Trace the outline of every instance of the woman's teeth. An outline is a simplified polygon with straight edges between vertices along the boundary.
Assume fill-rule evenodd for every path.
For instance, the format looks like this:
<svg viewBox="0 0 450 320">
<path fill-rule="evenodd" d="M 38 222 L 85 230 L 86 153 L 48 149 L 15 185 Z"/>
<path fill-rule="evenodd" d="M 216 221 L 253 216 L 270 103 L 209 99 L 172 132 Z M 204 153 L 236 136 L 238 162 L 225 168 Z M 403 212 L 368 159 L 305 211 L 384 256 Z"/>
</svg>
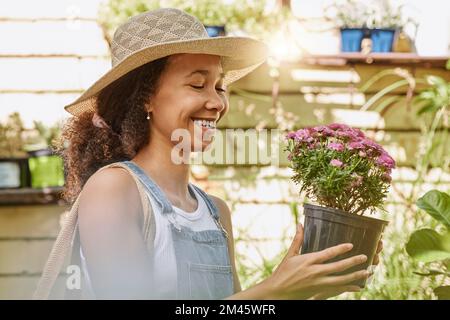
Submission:
<svg viewBox="0 0 450 320">
<path fill-rule="evenodd" d="M 195 119 L 197 120 L 193 120 L 195 125 L 202 126 L 208 128 L 215 129 L 216 127 L 216 125 L 215 121 L 203 120 Z"/>
</svg>

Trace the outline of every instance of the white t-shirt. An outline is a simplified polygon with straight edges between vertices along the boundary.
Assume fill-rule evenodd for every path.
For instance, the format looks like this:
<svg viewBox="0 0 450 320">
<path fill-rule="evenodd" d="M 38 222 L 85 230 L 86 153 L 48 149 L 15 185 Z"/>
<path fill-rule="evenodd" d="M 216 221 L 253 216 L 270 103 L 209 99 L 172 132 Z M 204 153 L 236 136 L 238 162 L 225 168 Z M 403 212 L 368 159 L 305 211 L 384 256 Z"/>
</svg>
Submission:
<svg viewBox="0 0 450 320">
<path fill-rule="evenodd" d="M 177 288 L 177 269 L 170 225 L 168 218 L 169 214 L 162 214 L 161 209 L 150 194 L 146 192 L 151 202 L 156 225 L 154 247 L 154 285 L 158 292 L 158 299 L 175 299 Z M 173 206 L 176 216 L 176 220 L 179 224 L 189 228 L 194 231 L 217 230 L 218 228 L 202 196 L 193 188 L 198 205 L 194 212 L 187 212 Z M 86 262 L 80 245 L 80 252 L 82 268 L 85 275 L 89 291 L 94 297 L 92 289 Z"/>
</svg>

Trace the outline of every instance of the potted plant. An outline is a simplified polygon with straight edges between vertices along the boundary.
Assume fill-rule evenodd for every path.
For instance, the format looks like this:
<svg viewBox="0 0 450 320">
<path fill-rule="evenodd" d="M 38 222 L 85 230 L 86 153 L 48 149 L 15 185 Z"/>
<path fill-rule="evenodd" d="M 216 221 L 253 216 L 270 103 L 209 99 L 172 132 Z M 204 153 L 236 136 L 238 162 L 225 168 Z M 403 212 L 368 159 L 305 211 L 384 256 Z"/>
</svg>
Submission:
<svg viewBox="0 0 450 320">
<path fill-rule="evenodd" d="M 7 120 L 0 124 L 0 188 L 20 188 L 29 186 L 29 180 L 27 155 L 24 149 L 25 140 L 24 135 L 25 130 L 21 119 L 19 113 L 13 113 L 8 116 Z"/>
<path fill-rule="evenodd" d="M 27 145 L 28 154 L 29 156 L 28 163 L 31 179 L 31 186 L 34 188 L 59 187 L 64 185 L 64 172 L 62 159 L 54 153 L 51 147 L 53 141 L 60 135 L 60 125 L 56 124 L 52 126 L 47 126 L 38 121 L 34 121 L 34 130 L 35 134 L 33 138 L 30 138 L 31 143 Z"/>
<path fill-rule="evenodd" d="M 345 271 L 347 273 L 371 266 L 379 240 L 388 221 L 362 216 L 367 212 L 373 213 L 377 208 L 381 209 L 389 188 L 391 180 L 391 172 L 396 163 L 380 145 L 367 138 L 361 130 L 352 128 L 343 124 L 332 124 L 330 125 L 302 129 L 287 134 L 287 143 L 288 159 L 294 172 L 293 181 L 301 186 L 300 192 L 304 192 L 307 198 L 317 204 L 304 204 L 305 224 L 305 238 L 301 253 L 307 253 L 321 250 L 339 244 L 348 242 L 354 245 L 353 250 L 339 259 L 358 254 L 365 254 L 368 258 L 365 264 Z M 366 281 L 356 281 L 356 285 L 364 286 Z"/>
<path fill-rule="evenodd" d="M 434 277 L 438 276 L 450 279 L 450 194 L 436 190 L 431 190 L 417 200 L 417 206 L 432 217 L 438 225 L 434 228 L 424 228 L 414 231 L 411 235 L 406 245 L 406 252 L 415 260 L 425 263 L 427 267 L 427 271 L 415 272 L 419 275 L 429 277 Z M 433 290 L 439 300 L 450 300 L 450 285 L 442 285 L 437 287 Z"/>
<path fill-rule="evenodd" d="M 340 31 L 341 41 L 341 52 L 361 52 L 361 45 L 363 38 L 368 36 L 367 22 L 368 14 L 368 10 L 366 6 L 359 1 L 353 0 L 346 0 L 344 1 L 337 1 L 332 5 L 325 9 L 325 14 L 330 20 L 334 20 Z"/>
</svg>

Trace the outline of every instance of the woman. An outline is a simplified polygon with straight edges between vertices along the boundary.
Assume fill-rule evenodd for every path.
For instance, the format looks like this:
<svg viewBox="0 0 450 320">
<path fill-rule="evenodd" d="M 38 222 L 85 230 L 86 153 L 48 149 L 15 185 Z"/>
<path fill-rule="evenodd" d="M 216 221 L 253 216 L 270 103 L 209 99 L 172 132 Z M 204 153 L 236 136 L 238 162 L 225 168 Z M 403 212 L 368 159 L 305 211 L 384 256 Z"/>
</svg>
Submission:
<svg viewBox="0 0 450 320">
<path fill-rule="evenodd" d="M 189 164 L 176 158 L 186 159 L 195 146 L 195 139 L 201 139 L 200 151 L 207 149 L 211 139 L 207 139 L 228 109 L 226 85 L 240 78 L 264 62 L 267 48 L 258 41 L 246 38 L 209 38 L 202 24 L 195 18 L 180 10 L 167 8 L 144 13 L 131 18 L 116 31 L 112 45 L 113 68 L 65 110 L 75 115 L 66 125 L 62 138 L 70 144 L 61 150 L 68 171 L 66 197 L 72 201 L 79 195 L 78 223 L 83 269 L 93 298 L 215 299 L 227 298 L 244 299 L 301 299 L 333 296 L 342 292 L 360 290 L 350 282 L 370 276 L 366 270 L 338 276 L 333 274 L 364 262 L 366 258 L 358 255 L 332 264 L 324 262 L 351 250 L 351 244 L 343 244 L 320 252 L 303 255 L 298 255 L 303 239 L 303 230 L 300 224 L 288 254 L 272 275 L 254 287 L 242 291 L 236 272 L 230 211 L 223 200 L 206 194 L 199 188 L 189 183 Z M 155 220 L 156 233 L 153 246 L 148 249 L 142 235 L 143 211 L 137 187 L 129 173 L 123 169 L 111 167 L 99 169 L 114 162 L 122 162 L 136 174 L 147 189 Z M 190 139 L 189 150 L 176 149 L 180 141 L 173 141 L 172 133 L 183 129 Z"/>
</svg>

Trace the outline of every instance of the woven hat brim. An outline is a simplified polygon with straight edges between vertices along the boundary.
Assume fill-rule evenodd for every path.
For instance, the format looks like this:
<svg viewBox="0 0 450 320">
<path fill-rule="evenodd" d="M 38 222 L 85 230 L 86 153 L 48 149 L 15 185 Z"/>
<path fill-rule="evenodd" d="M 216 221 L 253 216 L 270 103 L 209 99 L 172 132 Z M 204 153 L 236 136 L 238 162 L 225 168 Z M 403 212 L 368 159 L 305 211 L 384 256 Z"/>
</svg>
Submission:
<svg viewBox="0 0 450 320">
<path fill-rule="evenodd" d="M 209 38 L 168 42 L 162 44 L 144 48 L 132 54 L 123 60 L 111 69 L 100 78 L 91 86 L 74 102 L 64 107 L 66 111 L 77 117 L 87 111 L 96 111 L 96 97 L 100 91 L 116 80 L 133 70 L 147 63 L 158 59 L 167 56 L 180 53 L 205 54 L 217 55 L 222 57 L 222 67 L 225 74 L 224 83 L 227 85 L 241 78 L 255 69 L 267 60 L 268 48 L 263 42 L 251 38 L 241 37 L 216 37 L 214 38 Z"/>
</svg>

